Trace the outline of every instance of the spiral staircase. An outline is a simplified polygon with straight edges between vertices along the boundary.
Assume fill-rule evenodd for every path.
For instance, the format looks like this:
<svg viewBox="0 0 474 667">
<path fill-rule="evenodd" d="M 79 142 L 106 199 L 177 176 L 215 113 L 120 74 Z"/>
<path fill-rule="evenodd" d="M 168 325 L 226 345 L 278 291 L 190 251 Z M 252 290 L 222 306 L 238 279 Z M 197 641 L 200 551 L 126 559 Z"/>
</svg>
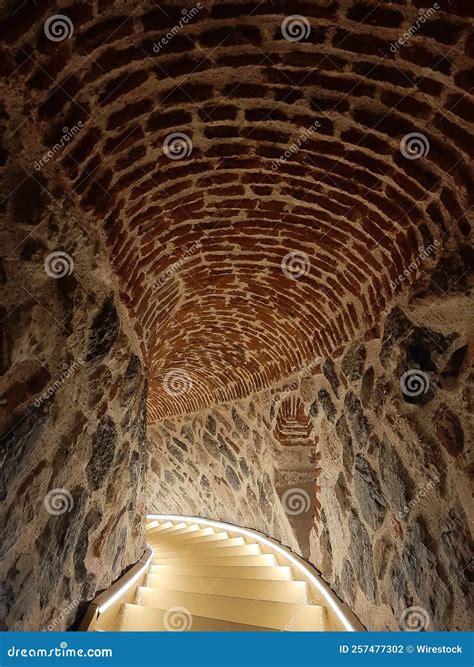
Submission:
<svg viewBox="0 0 474 667">
<path fill-rule="evenodd" d="M 80 629 L 102 631 L 324 631 L 347 631 L 364 629 L 347 607 L 342 604 L 307 563 L 278 543 L 254 531 L 218 522 L 190 517 L 149 516 L 146 527 L 148 547 L 141 561 L 121 580 L 94 600 Z"/>
</svg>

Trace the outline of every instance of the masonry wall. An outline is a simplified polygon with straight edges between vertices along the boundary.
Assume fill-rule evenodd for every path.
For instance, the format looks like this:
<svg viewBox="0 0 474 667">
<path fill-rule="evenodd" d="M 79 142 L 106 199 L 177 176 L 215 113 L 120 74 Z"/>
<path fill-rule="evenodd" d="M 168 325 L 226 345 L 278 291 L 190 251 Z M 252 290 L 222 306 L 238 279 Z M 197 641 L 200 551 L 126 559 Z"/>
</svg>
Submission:
<svg viewBox="0 0 474 667">
<path fill-rule="evenodd" d="M 472 232 L 473 6 L 468 0 L 440 0 L 427 18 L 424 0 L 384 4 L 371 0 L 212 1 L 182 24 L 195 2 L 146 0 L 132 12 L 127 0 L 44 0 L 35 3 L 11 0 L 0 11 L 2 89 L 0 104 L 0 212 L 3 238 L 0 271 L 2 458 L 4 465 L 5 584 L 0 597 L 7 628 L 65 627 L 78 613 L 76 599 L 88 600 L 138 557 L 143 547 L 141 493 L 146 459 L 144 365 L 149 379 L 148 412 L 156 426 L 150 466 L 148 507 L 216 515 L 270 532 L 308 556 L 368 624 L 397 626 L 401 607 L 420 600 L 438 625 L 463 625 L 466 472 L 467 358 L 464 354 L 468 250 L 449 256 L 449 247 L 466 245 Z M 408 309 L 386 311 L 412 281 L 421 246 L 445 255 L 430 285 L 417 285 Z M 417 405 L 400 397 L 399 382 L 404 363 L 433 374 L 436 384 Z M 289 391 L 275 384 L 317 357 L 318 364 Z M 348 370 L 348 342 L 366 350 L 362 369 Z M 288 39 L 284 28 L 295 14 L 304 18 L 302 40 Z M 407 139 L 423 132 L 419 156 L 406 152 Z M 418 494 L 439 474 L 440 480 L 420 502 Z M 47 29 L 59 13 L 60 40 Z M 163 38 L 177 25 L 181 29 L 164 48 Z M 166 391 L 183 380 L 193 391 Z M 402 502 L 419 499 L 406 515 Z M 50 491 L 66 490 L 52 505 Z M 434 589 L 434 563 L 442 582 Z M 415 25 L 409 43 L 399 41 Z M 170 159 L 169 145 L 182 154 Z M 130 329 L 125 304 L 137 330 Z M 394 528 L 391 514 L 403 514 Z"/>
<path fill-rule="evenodd" d="M 0 329 L 1 333 L 0 420 L 2 470 L 0 484 L 2 539 L 0 545 L 1 577 L 0 611 L 1 629 L 20 630 L 62 630 L 80 618 L 88 601 L 114 581 L 126 567 L 138 560 L 144 548 L 143 521 L 143 483 L 146 464 L 146 390 L 143 365 L 135 338 L 114 289 L 99 236 L 85 231 L 84 218 L 76 215 L 72 206 L 64 202 L 62 208 L 51 206 L 47 190 L 19 170 L 8 173 L 8 209 L 2 219 L 1 245 L 4 252 L 0 275 Z"/>
<path fill-rule="evenodd" d="M 256 529 L 274 537 L 298 550 L 299 546 L 294 536 L 287 516 L 278 500 L 276 481 L 279 460 L 285 456 L 271 436 L 270 423 L 267 413 L 269 393 L 263 393 L 231 405 L 222 405 L 201 414 L 185 416 L 177 420 L 165 419 L 161 424 L 150 426 L 150 467 L 148 475 L 148 507 L 153 512 L 203 516 L 210 519 L 217 519 Z M 301 465 L 313 477 L 315 447 L 309 447 L 297 452 Z"/>
<path fill-rule="evenodd" d="M 430 629 L 467 629 L 472 623 L 469 594 L 470 536 L 468 524 L 471 448 L 468 426 L 474 408 L 470 391 L 472 348 L 465 250 L 442 259 L 430 277 L 418 282 L 409 299 L 389 311 L 380 325 L 333 357 L 321 361 L 278 388 L 198 414 L 166 420 L 153 428 L 148 495 L 153 511 L 192 514 L 230 521 L 260 530 L 295 548 L 313 563 L 340 598 L 348 604 L 370 630 L 395 629 L 419 624 Z"/>
</svg>

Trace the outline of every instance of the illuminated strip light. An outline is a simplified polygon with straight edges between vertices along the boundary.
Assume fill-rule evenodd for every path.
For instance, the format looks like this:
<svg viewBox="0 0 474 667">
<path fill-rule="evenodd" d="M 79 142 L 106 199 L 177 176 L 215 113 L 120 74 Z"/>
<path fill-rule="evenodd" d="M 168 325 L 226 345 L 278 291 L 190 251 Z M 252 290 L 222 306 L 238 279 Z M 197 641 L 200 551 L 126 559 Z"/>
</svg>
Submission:
<svg viewBox="0 0 474 667">
<path fill-rule="evenodd" d="M 302 573 L 306 579 L 310 581 L 317 588 L 348 632 L 355 632 L 355 629 L 342 612 L 328 593 L 325 587 L 318 578 L 314 576 L 310 570 L 300 561 L 292 555 L 290 551 L 286 550 L 277 544 L 258 534 L 244 528 L 223 522 L 186 516 L 151 514 L 153 515 L 147 515 L 147 519 L 154 519 L 176 521 L 189 521 L 221 529 L 226 529 L 232 532 L 238 533 L 264 544 L 290 561 L 294 567 Z"/>
<path fill-rule="evenodd" d="M 127 590 L 131 588 L 136 581 L 142 576 L 149 566 L 153 555 L 153 550 L 149 556 L 147 560 L 137 573 L 125 584 L 121 587 L 105 602 L 98 608 L 98 614 L 102 614 L 104 612 L 118 600 Z"/>
</svg>

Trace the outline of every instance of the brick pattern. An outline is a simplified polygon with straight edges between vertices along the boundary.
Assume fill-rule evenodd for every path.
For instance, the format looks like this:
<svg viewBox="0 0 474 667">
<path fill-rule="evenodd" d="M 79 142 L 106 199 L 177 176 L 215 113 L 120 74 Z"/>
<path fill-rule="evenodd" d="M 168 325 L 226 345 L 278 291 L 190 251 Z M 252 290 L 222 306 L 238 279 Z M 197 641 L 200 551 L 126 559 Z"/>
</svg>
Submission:
<svg viewBox="0 0 474 667">
<path fill-rule="evenodd" d="M 473 154 L 473 11 L 469 0 L 439 0 L 439 8 L 396 53 L 389 48 L 415 23 L 426 2 L 413 0 L 386 6 L 368 0 L 204 2 L 197 14 L 163 47 L 153 49 L 182 18 L 182 2 L 157 6 L 148 0 L 133 7 L 121 0 L 94 0 L 88 3 L 45 0 L 21 4 L 0 26 L 6 45 L 0 57 L 7 80 L 4 117 L 36 158 L 56 142 L 65 128 L 85 123 L 55 164 L 46 165 L 41 174 L 46 183 L 60 179 L 68 203 L 77 203 L 92 227 L 103 231 L 125 303 L 136 323 L 150 371 L 149 415 L 152 421 L 250 395 L 290 374 L 305 360 L 328 356 L 374 323 L 393 298 L 392 283 L 423 247 L 437 240 L 445 248 L 468 237 L 473 181 L 469 161 Z M 400 153 L 400 140 L 410 132 L 423 132 L 430 141 L 430 153 L 419 161 L 408 160 Z M 67 14 L 74 26 L 73 36 L 58 43 L 46 39 L 42 25 L 53 13 Z M 281 23 L 290 13 L 305 16 L 312 30 L 304 41 L 292 42 L 282 38 Z M 311 261 L 310 271 L 297 281 L 285 276 L 280 265 L 287 252 L 304 251 Z M 183 132 L 193 141 L 191 155 L 172 161 L 163 152 L 163 140 L 173 132 Z M 162 386 L 168 371 L 182 368 L 193 378 L 192 391 L 172 396 Z M 272 168 L 303 130 L 320 124 L 295 154 Z M 8 151 L 0 151 L 1 162 L 8 160 Z M 199 252 L 191 252 L 196 241 L 202 242 Z"/>
</svg>

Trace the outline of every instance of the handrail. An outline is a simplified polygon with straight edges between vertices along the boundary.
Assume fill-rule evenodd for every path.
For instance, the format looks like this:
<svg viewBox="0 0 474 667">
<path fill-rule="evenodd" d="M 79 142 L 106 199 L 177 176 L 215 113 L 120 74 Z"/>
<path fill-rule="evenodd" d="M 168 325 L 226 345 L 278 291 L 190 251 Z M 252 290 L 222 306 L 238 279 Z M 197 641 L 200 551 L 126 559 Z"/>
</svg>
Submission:
<svg viewBox="0 0 474 667">
<path fill-rule="evenodd" d="M 316 569 L 302 558 L 274 539 L 266 536 L 258 531 L 219 521 L 190 516 L 150 514 L 145 519 L 150 520 L 191 522 L 216 528 L 254 539 L 288 561 L 294 569 L 305 579 L 315 592 L 317 596 L 322 598 L 326 604 L 329 611 L 334 615 L 336 620 L 348 631 L 366 631 L 366 629 L 346 604 L 342 602 L 322 579 Z"/>
<path fill-rule="evenodd" d="M 153 553 L 152 549 L 148 544 L 139 561 L 107 589 L 101 593 L 95 598 L 89 604 L 79 627 L 79 631 L 92 631 L 100 629 L 100 625 L 103 625 L 106 619 L 108 625 L 113 625 L 125 596 L 132 599 L 140 578 L 144 577 L 150 564 Z"/>
</svg>

